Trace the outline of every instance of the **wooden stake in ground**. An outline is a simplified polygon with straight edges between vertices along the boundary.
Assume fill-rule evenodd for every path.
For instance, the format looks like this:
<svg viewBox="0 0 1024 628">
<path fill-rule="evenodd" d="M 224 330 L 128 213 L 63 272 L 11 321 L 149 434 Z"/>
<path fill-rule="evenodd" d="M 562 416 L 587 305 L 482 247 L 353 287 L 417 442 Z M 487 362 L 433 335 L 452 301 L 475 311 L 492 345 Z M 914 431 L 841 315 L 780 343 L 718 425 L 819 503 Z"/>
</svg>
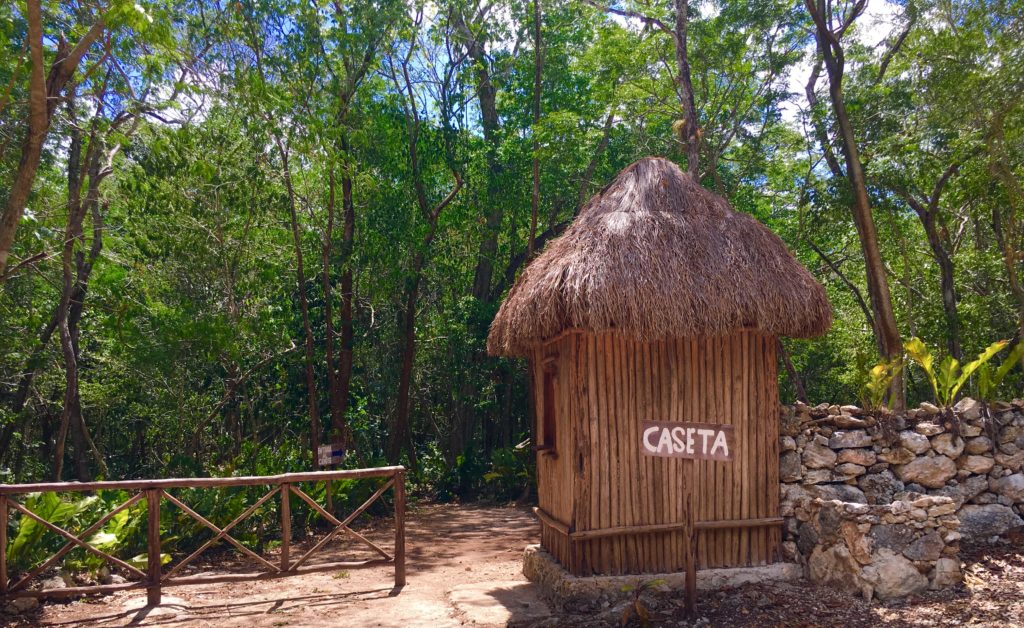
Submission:
<svg viewBox="0 0 1024 628">
<path fill-rule="evenodd" d="M 689 619 L 695 615 L 696 603 L 696 538 L 695 519 L 693 505 L 693 484 L 692 480 L 696 472 L 694 459 L 689 459 L 684 462 L 685 476 L 684 501 L 686 524 L 685 545 L 686 593 L 686 614 Z"/>
</svg>

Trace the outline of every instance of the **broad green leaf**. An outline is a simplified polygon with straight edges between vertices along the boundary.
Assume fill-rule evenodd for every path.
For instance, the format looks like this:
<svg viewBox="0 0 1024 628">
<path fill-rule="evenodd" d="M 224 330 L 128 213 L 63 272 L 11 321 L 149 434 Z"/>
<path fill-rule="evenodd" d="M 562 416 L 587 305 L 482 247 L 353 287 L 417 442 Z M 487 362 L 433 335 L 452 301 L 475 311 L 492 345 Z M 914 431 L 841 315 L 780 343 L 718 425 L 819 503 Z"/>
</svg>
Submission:
<svg viewBox="0 0 1024 628">
<path fill-rule="evenodd" d="M 1007 346 L 1008 341 L 1004 340 L 1000 340 L 992 344 L 987 348 L 974 360 L 965 365 L 961 374 L 950 393 L 950 403 L 954 403 L 956 395 L 969 378 L 981 365 L 986 363 L 990 360 L 1000 351 Z"/>
</svg>

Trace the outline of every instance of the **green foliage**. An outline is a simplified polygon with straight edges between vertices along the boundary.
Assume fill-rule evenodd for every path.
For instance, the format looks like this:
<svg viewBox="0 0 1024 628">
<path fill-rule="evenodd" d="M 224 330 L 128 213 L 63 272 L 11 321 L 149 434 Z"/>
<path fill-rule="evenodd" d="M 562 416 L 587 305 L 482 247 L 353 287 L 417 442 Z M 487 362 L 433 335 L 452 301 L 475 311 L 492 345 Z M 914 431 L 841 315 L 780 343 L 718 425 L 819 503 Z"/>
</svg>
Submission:
<svg viewBox="0 0 1024 628">
<path fill-rule="evenodd" d="M 892 383 L 902 370 L 905 364 L 902 359 L 882 360 L 867 371 L 861 393 L 861 402 L 863 407 L 870 411 L 880 410 L 884 405 L 884 401 Z"/>
<path fill-rule="evenodd" d="M 432 499 L 519 498 L 534 474 L 532 453 L 513 444 L 530 436 L 529 380 L 522 361 L 486 356 L 486 337 L 494 314 L 525 265 L 532 210 L 532 160 L 540 159 L 537 233 L 548 243 L 576 216 L 581 204 L 633 160 L 652 154 L 683 160 L 671 126 L 681 116 L 672 36 L 574 0 L 544 5 L 541 119 L 534 121 L 531 4 L 499 0 L 486 12 L 449 0 L 427 5 L 363 0 L 232 2 L 219 9 L 189 0 L 88 0 L 44 5 L 44 55 L 50 64 L 62 36 L 73 46 L 102 14 L 106 28 L 72 76 L 79 103 L 73 116 L 67 90 L 53 96 L 56 107 L 30 200 L 11 254 L 12 265 L 33 260 L 0 284 L 0 479 L 14 483 L 53 477 L 65 388 L 64 355 L 51 322 L 61 295 L 72 136 L 86 131 L 82 149 L 100 148 L 99 214 L 87 214 L 75 255 L 101 243 L 75 330 L 83 423 L 111 478 L 252 475 L 309 470 L 310 426 L 302 296 L 306 296 L 322 440 L 332 437 L 328 337 L 335 361 L 352 359 L 343 418 L 354 442 L 353 467 L 384 464 L 396 414 L 408 289 L 416 275 L 413 367 L 409 389 L 411 493 Z M 1021 391 L 1020 346 L 994 367 L 992 338 L 1019 338 L 1022 212 L 1021 179 L 1024 160 L 1024 22 L 1015 3 L 890 4 L 894 29 L 914 22 L 895 54 L 859 21 L 846 32 L 845 96 L 860 151 L 899 330 L 978 360 L 941 360 L 920 341 L 907 343 L 920 368 L 904 369 L 910 403 L 929 397 L 948 406 L 976 379 L 979 397 L 992 400 Z M 703 139 L 700 182 L 771 228 L 825 287 L 834 309 L 835 326 L 823 339 L 782 341 L 810 401 L 845 402 L 860 394 L 863 406 L 879 410 L 899 363 L 877 363 L 871 300 L 846 177 L 828 165 L 816 126 L 836 128 L 825 73 L 818 76 L 816 105 L 792 79 L 817 60 L 804 7 L 796 2 L 764 1 L 689 5 L 690 63 Z M 24 3 L 0 4 L 0 124 L 0 208 L 18 173 L 29 99 Z M 92 541 L 128 560 L 145 552 L 142 504 L 117 515 Z M 178 496 L 221 525 L 260 498 L 257 488 L 226 491 L 181 491 Z M 66 497 L 32 506 L 77 529 L 112 508 L 119 496 L 102 494 L 90 502 Z M 161 518 L 169 553 L 186 552 L 210 532 L 169 506 Z M 31 564 L 60 540 L 27 522 L 11 532 L 19 565 Z M 238 528 L 237 535 L 255 546 L 273 538 L 278 516 L 272 499 Z M 428 221 L 417 206 L 417 191 L 433 202 L 451 187 L 451 165 L 466 183 L 440 217 L 428 242 Z M 91 446 L 65 442 L 64 478 L 98 470 Z M 335 502 L 355 504 L 375 488 L 366 482 L 336 484 Z M 493 90 L 498 123 L 485 131 L 479 97 Z M 408 57 L 415 108 L 393 73 Z M 351 347 L 344 332 L 343 287 L 351 279 Z M 419 115 L 418 164 L 409 158 L 411 111 Z M 670 23 L 670 2 L 634 7 Z M 95 557 L 74 549 L 67 564 L 94 570 Z M 315 524 L 317 516 L 293 500 L 295 524 Z M 783 374 L 780 394 L 789 402 L 799 388 Z M 492 276 L 482 299 L 473 286 L 488 269 Z M 289 208 L 295 199 L 298 246 L 293 241 Z M 323 484 L 303 488 L 323 501 Z M 301 252 L 306 281 L 296 277 Z"/>
<path fill-rule="evenodd" d="M 994 400 L 1000 387 L 1011 370 L 1020 365 L 1024 355 L 1024 341 L 1019 341 L 995 370 L 986 362 L 977 367 L 979 398 L 985 401 L 990 401 Z"/>
<path fill-rule="evenodd" d="M 932 353 L 920 339 L 915 337 L 904 344 L 907 355 L 920 367 L 927 377 L 932 387 L 936 403 L 941 407 L 948 408 L 953 406 L 961 389 L 975 372 L 1008 345 L 1008 341 L 998 341 L 990 345 L 973 360 L 962 366 L 959 361 L 948 355 L 936 369 Z"/>
<path fill-rule="evenodd" d="M 27 516 L 22 516 L 16 533 L 7 547 L 7 560 L 13 570 L 23 570 L 29 568 L 57 549 L 64 540 L 51 533 L 39 522 Z M 81 499 L 64 499 L 56 493 L 29 494 L 24 501 L 25 507 L 46 521 L 65 528 L 80 527 L 82 520 L 97 512 L 101 504 L 99 496 L 92 496 Z"/>
</svg>

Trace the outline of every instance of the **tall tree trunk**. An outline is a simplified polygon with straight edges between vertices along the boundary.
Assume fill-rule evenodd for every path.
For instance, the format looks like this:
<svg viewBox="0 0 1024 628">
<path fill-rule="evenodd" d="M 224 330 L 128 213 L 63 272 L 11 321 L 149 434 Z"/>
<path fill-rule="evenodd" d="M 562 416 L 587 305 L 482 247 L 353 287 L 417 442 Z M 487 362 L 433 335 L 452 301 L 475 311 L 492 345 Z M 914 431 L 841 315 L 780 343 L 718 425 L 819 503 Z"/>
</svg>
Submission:
<svg viewBox="0 0 1024 628">
<path fill-rule="evenodd" d="M 687 0 L 675 0 L 675 19 L 673 33 L 675 41 L 675 55 L 677 67 L 677 85 L 684 115 L 684 126 L 680 135 L 684 142 L 687 156 L 687 172 L 696 179 L 699 175 L 699 163 L 701 134 L 698 124 L 687 48 L 688 14 Z"/>
<path fill-rule="evenodd" d="M 62 253 L 62 286 L 57 318 L 61 349 L 64 361 L 65 385 L 62 414 L 60 420 L 53 467 L 53 479 L 58 482 L 62 478 L 66 439 L 70 429 L 73 441 L 76 479 L 87 481 L 92 479 L 82 451 L 85 445 L 81 432 L 81 411 L 78 387 L 78 355 L 69 322 L 72 292 L 75 285 L 75 254 L 77 245 L 82 246 L 84 210 L 80 192 L 83 181 L 81 158 L 83 144 L 81 132 L 75 125 L 74 100 L 73 95 L 68 106 L 72 127 L 67 170 L 68 188 L 68 220 L 64 234 Z M 86 161 L 89 172 L 95 153 L 95 136 L 91 136 Z"/>
<path fill-rule="evenodd" d="M 403 298 L 403 308 L 400 325 L 400 332 L 402 339 L 402 348 L 399 377 L 399 383 L 394 422 L 388 445 L 388 458 L 393 464 L 400 461 L 402 448 L 407 449 L 410 465 L 415 465 L 415 453 L 410 441 L 411 437 L 410 422 L 411 386 L 416 346 L 415 324 L 416 320 L 416 309 L 423 262 L 423 255 L 418 255 L 414 263 L 413 275 L 407 280 Z"/>
<path fill-rule="evenodd" d="M 487 171 L 486 184 L 486 202 L 490 204 L 486 214 L 484 236 L 479 246 L 471 295 L 479 301 L 490 302 L 493 273 L 498 240 L 503 218 L 504 205 L 499 201 L 503 196 L 500 189 L 500 177 L 503 169 L 499 159 L 500 141 L 499 132 L 500 124 L 496 103 L 496 90 L 490 75 L 484 42 L 467 26 L 462 15 L 456 15 L 457 27 L 464 37 L 468 55 L 474 64 L 477 78 L 476 93 L 481 113 Z"/>
<path fill-rule="evenodd" d="M 950 355 L 959 360 L 963 359 L 960 337 L 957 298 L 954 280 L 954 266 L 949 245 L 943 240 L 936 222 L 935 210 L 915 204 L 917 212 L 926 234 L 930 249 L 940 271 L 940 285 L 944 315 L 946 320 L 947 334 L 947 347 Z"/>
<path fill-rule="evenodd" d="M 329 170 L 327 216 L 327 222 L 322 244 L 322 282 L 324 297 L 325 335 L 325 354 L 328 377 L 329 407 L 332 427 L 330 437 L 332 443 L 343 439 L 344 417 L 344 409 L 341 397 L 340 378 L 335 352 L 335 334 L 333 314 L 333 286 L 330 274 L 336 201 L 335 188 L 335 176 L 333 167 Z"/>
<path fill-rule="evenodd" d="M 880 250 L 876 228 L 867 191 L 866 181 L 852 124 L 846 108 L 842 85 L 844 70 L 844 53 L 837 34 L 831 28 L 831 5 L 825 0 L 805 0 L 816 26 L 816 36 L 829 79 L 829 93 L 839 131 L 840 143 L 846 167 L 846 174 L 853 197 L 852 215 L 858 234 L 864 259 L 869 297 L 874 315 L 875 335 L 880 353 L 889 360 L 902 357 L 903 349 L 893 309 L 890 291 Z M 896 410 L 905 409 L 905 395 L 901 375 L 894 380 L 890 393 L 890 401 Z M 866 0 L 860 0 L 840 29 L 840 34 L 863 10 Z"/>
<path fill-rule="evenodd" d="M 540 193 L 540 174 L 538 128 L 540 120 L 541 108 L 542 71 L 543 67 L 542 40 L 541 0 L 534 0 L 533 4 L 534 30 L 534 73 L 532 115 L 532 148 L 533 152 L 532 169 L 531 220 L 527 251 L 528 257 L 533 257 L 535 250 L 535 241 L 537 229 Z"/>
<path fill-rule="evenodd" d="M 26 18 L 28 43 L 31 65 L 29 83 L 28 124 L 17 169 L 0 222 L 0 285 L 4 282 L 6 268 L 19 224 L 31 193 L 54 110 L 59 100 L 58 96 L 72 76 L 85 53 L 102 34 L 105 28 L 102 16 L 91 26 L 75 47 L 71 48 L 61 39 L 58 43 L 55 60 L 44 80 L 43 37 L 42 14 L 39 0 L 27 0 Z"/>
<path fill-rule="evenodd" d="M 302 241 L 298 223 L 297 210 L 297 200 L 290 174 L 290 168 L 288 151 L 284 146 L 280 137 L 275 134 L 274 138 L 282 163 L 282 173 L 288 197 L 290 222 L 296 258 L 296 279 L 304 332 L 305 364 L 305 371 L 308 399 L 308 412 L 310 419 L 310 441 L 312 468 L 317 468 L 317 450 L 320 444 L 321 432 L 315 371 L 315 348 L 313 331 L 310 321 L 302 247 Z"/>
<path fill-rule="evenodd" d="M 796 399 L 804 403 L 808 403 L 808 397 L 802 380 L 798 372 L 793 364 L 788 352 L 780 339 L 777 339 L 777 343 L 778 353 L 783 363 L 789 379 L 794 389 Z"/>
<path fill-rule="evenodd" d="M 947 348 L 951 356 L 958 360 L 963 358 L 960 338 L 958 308 L 958 300 L 954 280 L 953 245 L 949 238 L 947 230 L 940 214 L 940 201 L 946 185 L 959 168 L 959 163 L 951 163 L 936 181 L 930 195 L 920 200 L 908 191 L 901 188 L 895 190 L 915 212 L 925 232 L 932 255 L 940 270 L 940 285 L 944 315 L 946 320 L 947 334 Z"/>
<path fill-rule="evenodd" d="M 404 107 L 408 134 L 408 153 L 414 191 L 418 213 L 427 226 L 427 230 L 419 250 L 414 257 L 410 273 L 407 277 L 403 296 L 404 304 L 400 332 L 403 338 L 398 397 L 387 450 L 388 459 L 393 463 L 399 462 L 402 448 L 406 448 L 410 465 L 416 469 L 416 453 L 411 440 L 410 419 L 410 395 L 416 346 L 415 327 L 419 289 L 428 253 L 434 239 L 441 213 L 455 199 L 463 184 L 461 174 L 448 162 L 456 182 L 447 195 L 435 205 L 431 206 L 428 199 L 418 152 L 418 138 L 421 124 L 409 69 L 410 51 L 401 70 L 404 81 L 404 93 L 408 100 Z M 394 79 L 397 89 L 403 91 L 397 75 Z"/>
<path fill-rule="evenodd" d="M 341 343 L 339 367 L 339 400 L 341 404 L 341 415 L 343 422 L 347 414 L 353 366 L 354 338 L 353 309 L 354 284 L 353 280 L 352 255 L 354 250 L 355 212 L 353 193 L 353 181 L 349 151 L 348 139 L 343 139 L 342 145 L 346 159 L 342 174 L 343 229 L 342 238 L 342 260 L 343 268 L 341 280 L 341 305 L 340 309 L 341 329 Z M 350 447 L 351 433 L 346 423 L 334 429 L 340 429 L 346 447 Z"/>
</svg>

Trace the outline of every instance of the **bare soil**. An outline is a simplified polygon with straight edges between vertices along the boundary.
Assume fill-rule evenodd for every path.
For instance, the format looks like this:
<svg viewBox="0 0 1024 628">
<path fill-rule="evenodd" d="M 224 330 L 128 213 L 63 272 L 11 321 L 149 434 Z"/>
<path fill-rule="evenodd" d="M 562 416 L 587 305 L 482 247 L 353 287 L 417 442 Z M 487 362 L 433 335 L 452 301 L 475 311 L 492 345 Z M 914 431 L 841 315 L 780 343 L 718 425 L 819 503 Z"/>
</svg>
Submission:
<svg viewBox="0 0 1024 628">
<path fill-rule="evenodd" d="M 613 606 L 596 615 L 555 615 L 539 611 L 520 570 L 523 546 L 537 542 L 537 523 L 525 509 L 499 506 L 431 505 L 414 509 L 407 519 L 408 585 L 399 591 L 393 588 L 393 569 L 386 567 L 303 575 L 267 581 L 165 588 L 163 606 L 145 609 L 145 591 L 128 591 L 109 596 L 47 605 L 27 621 L 41 626 L 326 626 L 439 627 L 472 624 L 474 617 L 494 617 L 487 613 L 474 614 L 452 602 L 452 589 L 468 584 L 495 582 L 521 591 L 495 595 L 487 603 L 504 606 L 510 624 L 536 626 L 621 626 L 624 605 Z M 1024 625 L 1024 540 L 1016 536 L 995 546 L 963 548 L 966 580 L 963 586 L 892 603 L 869 603 L 806 583 L 765 583 L 700 595 L 696 620 L 684 619 L 681 600 L 670 599 L 651 612 L 651 626 L 929 626 L 950 625 L 993 626 Z M 371 557 L 348 540 L 331 541 L 328 552 L 316 561 Z M 252 566 L 224 554 L 193 572 L 252 571 Z M 390 548 L 391 529 L 384 525 L 360 531 L 376 542 Z"/>
</svg>

